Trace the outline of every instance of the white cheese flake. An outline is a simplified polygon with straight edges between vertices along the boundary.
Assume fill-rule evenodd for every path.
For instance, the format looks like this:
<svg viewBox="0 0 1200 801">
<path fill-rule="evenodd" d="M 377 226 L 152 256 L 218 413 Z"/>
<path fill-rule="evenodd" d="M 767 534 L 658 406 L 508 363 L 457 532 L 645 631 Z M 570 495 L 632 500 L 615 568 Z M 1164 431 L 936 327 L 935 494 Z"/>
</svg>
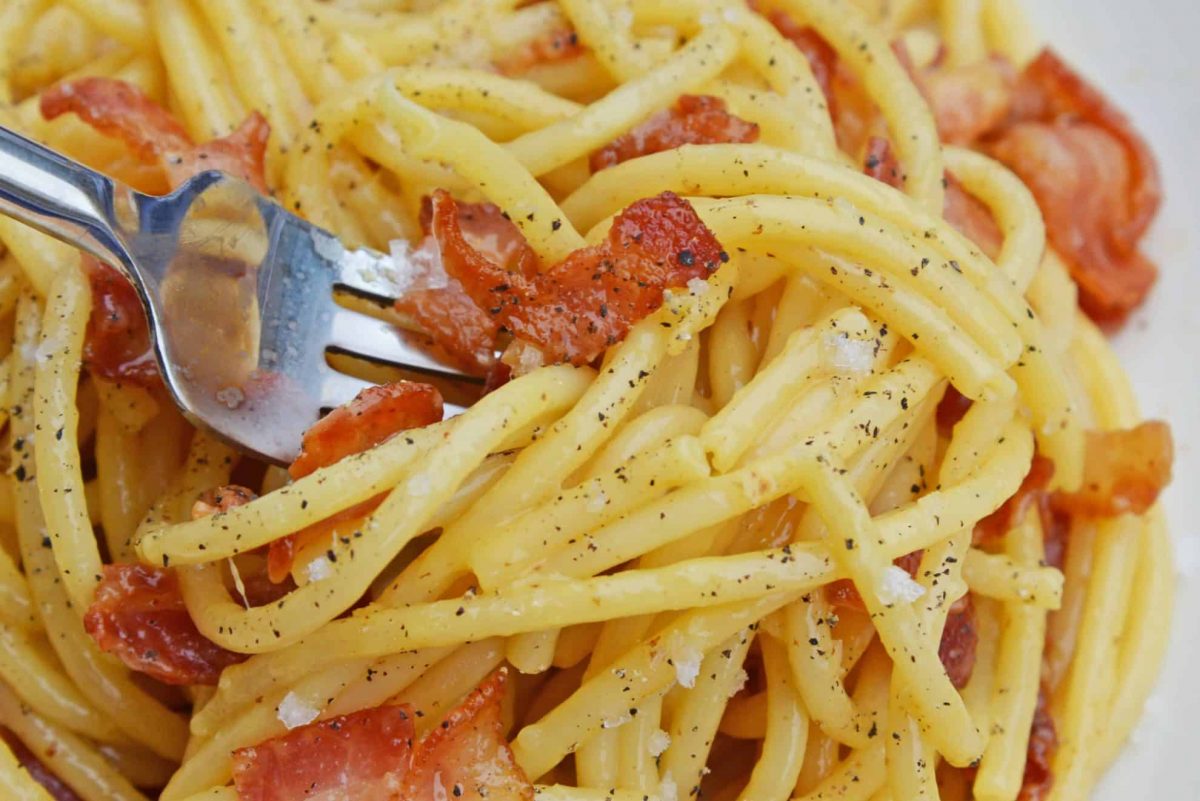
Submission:
<svg viewBox="0 0 1200 801">
<path fill-rule="evenodd" d="M 743 669 L 734 677 L 738 680 L 731 684 L 729 695 L 731 698 L 739 693 L 746 685 L 749 679 L 748 673 Z"/>
<path fill-rule="evenodd" d="M 407 484 L 407 490 L 408 494 L 414 497 L 422 497 L 428 495 L 432 490 L 432 481 L 427 473 L 419 473 L 410 478 Z"/>
<path fill-rule="evenodd" d="M 681 650 L 673 659 L 677 683 L 681 686 L 687 688 L 693 688 L 700 671 L 703 655 L 698 649 L 688 646 Z"/>
<path fill-rule="evenodd" d="M 649 751 L 652 757 L 656 758 L 665 752 L 670 745 L 671 741 L 670 735 L 665 731 L 661 729 L 656 729 L 650 736 L 648 740 Z"/>
<path fill-rule="evenodd" d="M 706 293 L 709 289 L 709 285 L 706 280 L 698 277 L 694 277 L 688 281 L 686 285 L 689 292 L 692 296 L 700 296 Z"/>
<path fill-rule="evenodd" d="M 283 699 L 277 708 L 277 719 L 289 730 L 311 723 L 318 717 L 320 710 L 307 704 L 293 692 L 289 692 Z"/>
<path fill-rule="evenodd" d="M 910 603 L 917 600 L 925 594 L 925 588 L 915 581 L 904 569 L 891 564 L 884 572 L 881 586 L 877 589 L 876 594 L 880 601 L 886 605 L 890 605 L 900 602 Z"/>
<path fill-rule="evenodd" d="M 661 777 L 659 792 L 662 801 L 679 801 L 678 796 L 678 787 L 669 770 Z"/>
<path fill-rule="evenodd" d="M 333 569 L 332 564 L 325 556 L 318 556 L 309 562 L 306 568 L 306 573 L 309 583 L 326 579 L 333 575 Z"/>
<path fill-rule="evenodd" d="M 598 513 L 602 511 L 606 505 L 608 500 L 606 495 L 602 490 L 590 496 L 586 505 L 586 510 L 590 513 Z"/>
<path fill-rule="evenodd" d="M 872 367 L 875 346 L 873 342 L 852 338 L 844 332 L 826 333 L 822 340 L 825 361 L 835 370 L 856 373 L 868 373 Z"/>
</svg>

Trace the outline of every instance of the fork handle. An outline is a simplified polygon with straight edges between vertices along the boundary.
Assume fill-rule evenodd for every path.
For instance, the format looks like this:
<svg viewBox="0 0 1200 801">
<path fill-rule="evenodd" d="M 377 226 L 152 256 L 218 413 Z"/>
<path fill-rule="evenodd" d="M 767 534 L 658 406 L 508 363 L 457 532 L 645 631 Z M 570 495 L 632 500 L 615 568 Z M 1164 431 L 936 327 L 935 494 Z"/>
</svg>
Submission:
<svg viewBox="0 0 1200 801">
<path fill-rule="evenodd" d="M 85 251 L 114 266 L 129 272 L 129 261 L 114 224 L 115 196 L 132 192 L 128 188 L 97 172 L 9 129 L 0 126 L 0 212 L 23 222 L 63 242 Z"/>
</svg>

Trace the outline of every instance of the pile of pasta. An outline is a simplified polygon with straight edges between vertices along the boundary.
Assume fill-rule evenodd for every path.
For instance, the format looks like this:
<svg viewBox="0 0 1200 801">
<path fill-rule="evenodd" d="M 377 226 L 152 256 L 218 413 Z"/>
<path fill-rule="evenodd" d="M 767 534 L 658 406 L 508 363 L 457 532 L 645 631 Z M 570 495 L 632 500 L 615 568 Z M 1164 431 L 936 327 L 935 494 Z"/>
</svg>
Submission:
<svg viewBox="0 0 1200 801">
<path fill-rule="evenodd" d="M 1156 498 L 1169 477 L 1172 445 L 1164 423 L 1142 423 L 1127 379 L 1101 334 L 1144 300 L 1156 271 L 1137 247 L 1158 206 L 1157 170 L 1144 142 L 1105 97 L 1035 43 L 1005 0 L 326 0 L 5 0 L 0 5 L 0 121 L 147 192 L 165 192 L 205 167 L 234 172 L 349 244 L 391 251 L 408 291 L 384 315 L 462 369 L 487 378 L 487 393 L 447 420 L 439 388 L 415 381 L 386 383 L 317 423 L 290 468 L 258 464 L 187 423 L 164 394 L 135 295 L 116 272 L 8 219 L 0 219 L 0 438 L 5 469 L 0 500 L 0 789 L 12 799 L 256 801 L 427 799 L 850 801 L 1085 799 L 1136 723 L 1165 648 L 1174 586 L 1170 546 Z"/>
</svg>

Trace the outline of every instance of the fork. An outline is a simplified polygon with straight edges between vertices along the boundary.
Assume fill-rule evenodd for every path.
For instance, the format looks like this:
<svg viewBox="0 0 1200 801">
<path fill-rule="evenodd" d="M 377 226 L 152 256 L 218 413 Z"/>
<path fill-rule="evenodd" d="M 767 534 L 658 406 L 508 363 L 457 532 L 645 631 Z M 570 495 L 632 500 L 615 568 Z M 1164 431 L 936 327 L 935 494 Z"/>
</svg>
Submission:
<svg viewBox="0 0 1200 801">
<path fill-rule="evenodd" d="M 447 397 L 447 413 L 457 413 L 480 394 L 482 381 L 441 363 L 384 317 L 401 287 L 402 276 L 393 257 L 364 248 L 348 249 L 332 234 L 297 217 L 244 182 L 215 171 L 198 174 L 166 196 L 144 195 L 10 130 L 0 127 L 0 211 L 118 268 L 134 286 L 147 314 L 155 356 L 169 394 L 189 420 L 251 455 L 284 464 L 296 456 L 302 434 L 326 410 L 346 402 L 372 383 L 362 378 L 371 364 L 398 368 L 398 375 L 436 383 Z M 354 310 L 338 303 L 357 302 Z"/>
</svg>

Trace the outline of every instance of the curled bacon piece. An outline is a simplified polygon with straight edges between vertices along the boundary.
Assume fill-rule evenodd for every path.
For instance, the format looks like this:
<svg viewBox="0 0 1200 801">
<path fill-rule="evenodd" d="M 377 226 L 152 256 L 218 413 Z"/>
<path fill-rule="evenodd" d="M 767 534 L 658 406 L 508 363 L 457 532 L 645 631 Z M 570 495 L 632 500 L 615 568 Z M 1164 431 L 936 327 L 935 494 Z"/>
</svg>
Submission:
<svg viewBox="0 0 1200 801">
<path fill-rule="evenodd" d="M 1043 687 L 1039 692 L 1032 725 L 1022 785 L 1017 801 L 1041 801 L 1048 797 L 1053 785 L 1052 759 L 1058 747 L 1056 726 L 1049 712 L 1047 696 Z"/>
<path fill-rule="evenodd" d="M 126 381 L 147 388 L 157 387 L 160 383 L 158 368 L 150 346 L 150 335 L 144 310 L 133 286 L 115 269 L 85 254 L 82 263 L 92 293 L 92 307 L 86 330 L 83 357 L 84 366 L 94 375 L 116 382 Z"/>
<path fill-rule="evenodd" d="M 443 798 L 484 799 L 491 801 L 531 801 L 534 796 L 533 787 L 517 764 L 504 736 L 501 708 L 507 673 L 502 669 L 494 673 L 415 746 L 412 767 L 406 778 L 405 791 L 398 797 L 415 801 L 432 801 Z"/>
<path fill-rule="evenodd" d="M 450 799 L 501 801 L 530 801 L 534 796 L 533 787 L 519 768 L 504 737 L 501 710 L 506 674 L 502 669 L 488 678 L 427 735 L 414 742 L 413 712 L 408 705 L 384 706 L 301 726 L 284 735 L 234 753 L 234 782 L 240 801 L 295 801 L 300 798 L 327 801 L 446 801 Z"/>
<path fill-rule="evenodd" d="M 1154 504 L 1162 490 L 1170 482 L 1173 457 L 1173 442 L 1169 426 L 1161 421 L 1147 421 L 1131 429 L 1088 432 L 1083 480 L 1080 489 L 1073 493 L 1057 493 L 1053 499 L 1054 507 L 1070 514 L 1091 517 L 1107 517 L 1125 514 L 1143 514 Z"/>
<path fill-rule="evenodd" d="M 953 68 L 937 66 L 921 71 L 913 71 L 914 79 L 928 102 L 935 119 L 940 139 L 944 142 L 957 145 L 970 145 L 1005 121 L 1012 109 L 1016 74 L 1011 64 L 1003 58 L 994 57 L 986 60 Z"/>
<path fill-rule="evenodd" d="M 981 520 L 976 525 L 973 539 L 978 542 L 1000 539 L 1012 528 L 1019 524 L 1030 510 L 1036 508 L 1043 514 L 1047 513 L 1048 494 L 1046 490 L 1054 473 L 1054 463 L 1041 455 L 1035 455 L 1030 468 L 1017 491 L 994 512 Z"/>
<path fill-rule="evenodd" d="M 68 785 L 60 779 L 14 734 L 8 728 L 0 727 L 0 737 L 9 748 L 20 765 L 32 779 L 45 788 L 54 801 L 82 801 L 79 795 Z"/>
<path fill-rule="evenodd" d="M 127 563 L 103 566 L 103 577 L 92 603 L 84 617 L 85 629 L 104 651 L 113 653 L 131 669 L 145 673 L 167 684 L 188 685 L 216 685 L 223 668 L 245 660 L 246 656 L 228 651 L 204 637 L 199 631 L 186 609 L 174 570 Z"/>
<path fill-rule="evenodd" d="M 295 480 L 349 456 L 369 449 L 406 430 L 423 427 L 441 420 L 444 414 L 442 397 L 434 386 L 416 382 L 402 381 L 365 389 L 349 403 L 332 411 L 306 431 L 302 439 L 301 452 L 289 467 L 289 474 Z M 290 572 L 296 555 L 309 543 L 326 538 L 339 524 L 367 515 L 379 505 L 384 495 L 379 495 L 271 543 L 268 550 L 268 576 L 272 582 L 283 582 Z"/>
<path fill-rule="evenodd" d="M 51 119 L 72 112 L 104 135 L 120 138 L 141 161 L 161 167 L 166 185 L 173 188 L 202 170 L 217 169 L 245 179 L 265 193 L 264 158 L 269 127 L 260 113 L 251 114 L 238 130 L 228 136 L 196 146 L 180 123 L 167 111 L 130 83 L 108 78 L 90 77 L 60 83 L 42 94 L 39 107 L 44 118 Z M 84 362 L 92 373 L 113 381 L 127 381 L 152 389 L 160 383 L 144 312 L 132 286 L 116 270 L 85 255 L 83 261 L 94 299 L 85 342 Z"/>
<path fill-rule="evenodd" d="M 462 233 L 456 203 L 448 193 L 439 190 L 433 197 L 433 233 L 441 249 L 443 265 L 450 276 L 460 281 L 466 293 L 500 325 L 542 350 L 547 362 L 587 363 L 624 337 L 632 325 L 658 308 L 666 288 L 683 286 L 692 278 L 706 279 L 728 256 L 688 203 L 669 191 L 655 197 L 637 201 L 616 217 L 605 242 L 573 252 L 564 262 L 547 270 L 530 274 L 506 270 L 469 244 Z"/>
<path fill-rule="evenodd" d="M 495 63 L 496 69 L 504 75 L 514 75 L 522 73 L 537 65 L 566 61 L 581 55 L 586 51 L 575 31 L 567 25 L 550 30 L 526 42 L 515 50 L 506 54 Z"/>
<path fill-rule="evenodd" d="M 1003 242 L 1003 236 L 989 209 L 975 197 L 967 192 L 964 186 L 951 173 L 945 172 L 944 218 L 957 230 L 977 245 L 984 253 L 993 259 L 999 252 Z"/>
<path fill-rule="evenodd" d="M 657 112 L 641 124 L 592 154 L 589 163 L 593 173 L 634 158 L 673 149 L 686 144 L 748 143 L 758 140 L 759 127 L 756 123 L 748 122 L 726 111 L 725 104 L 720 98 L 704 95 L 681 95 L 674 107 Z"/>
<path fill-rule="evenodd" d="M 354 799 L 381 801 L 402 798 L 397 792 L 412 760 L 414 732 L 412 709 L 405 704 L 367 709 L 303 726 L 256 746 L 239 749 L 233 753 L 233 778 L 239 801 L 294 801 L 308 798 L 335 801 Z"/>
<path fill-rule="evenodd" d="M 1138 251 L 1138 245 L 1161 202 L 1161 185 L 1157 164 L 1146 142 L 1118 109 L 1047 49 L 1024 70 L 1017 87 L 1013 123 L 986 145 L 989 152 L 1016 172 L 1030 188 L 1045 216 L 1049 238 L 1057 250 L 1063 255 L 1080 290 L 1080 304 L 1089 315 L 1100 320 L 1118 320 L 1143 301 L 1158 275 L 1155 266 Z"/>
<path fill-rule="evenodd" d="M 949 611 L 939 646 L 940 660 L 954 686 L 958 689 L 964 688 L 970 680 L 976 660 L 976 647 L 979 640 L 975 622 L 974 607 L 969 593 L 953 603 Z"/>
</svg>

